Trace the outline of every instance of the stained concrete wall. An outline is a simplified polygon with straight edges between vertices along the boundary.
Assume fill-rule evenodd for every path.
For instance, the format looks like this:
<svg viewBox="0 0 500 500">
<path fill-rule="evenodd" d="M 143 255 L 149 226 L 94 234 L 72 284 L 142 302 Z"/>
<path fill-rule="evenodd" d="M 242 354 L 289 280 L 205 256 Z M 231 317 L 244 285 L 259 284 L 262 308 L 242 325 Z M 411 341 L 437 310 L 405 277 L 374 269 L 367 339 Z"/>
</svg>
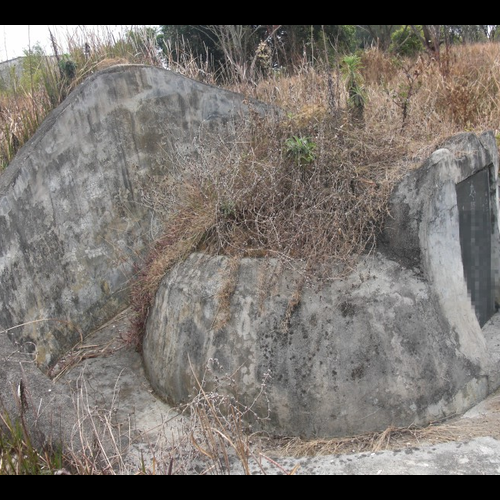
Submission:
<svg viewBox="0 0 500 500">
<path fill-rule="evenodd" d="M 127 285 L 133 273 L 133 265 L 147 246 L 151 236 L 152 217 L 142 204 L 142 186 L 156 175 L 169 175 L 171 167 L 169 160 L 178 150 L 187 155 L 195 152 L 195 145 L 211 133 L 228 134 L 249 109 L 242 96 L 196 82 L 162 69 L 142 66 L 117 66 L 94 75 L 70 95 L 67 100 L 50 115 L 0 178 L 0 331 L 8 330 L 13 341 L 34 353 L 40 367 L 48 367 L 69 347 L 127 306 Z"/>
<path fill-rule="evenodd" d="M 496 224 L 493 237 L 498 248 L 498 152 L 493 134 L 478 136 L 467 134 L 449 141 L 397 187 L 392 198 L 393 217 L 387 226 L 383 245 L 376 254 L 364 257 L 352 274 L 344 280 L 322 286 L 318 283 L 302 291 L 300 302 L 290 318 L 288 329 L 282 329 L 301 274 L 279 269 L 278 262 L 244 258 L 239 268 L 227 324 L 221 328 L 216 327 L 221 308 L 228 307 L 218 299 L 227 279 L 229 262 L 224 258 L 197 254 L 175 267 L 163 281 L 148 323 L 144 349 L 145 364 L 151 381 L 157 392 L 174 404 L 186 403 L 196 391 L 196 378 L 201 381 L 212 359 L 217 359 L 223 369 L 218 375 L 231 374 L 234 380 L 233 395 L 250 407 L 258 396 L 266 373 L 273 375 L 266 388 L 268 399 L 262 398 L 252 407 L 262 416 L 266 416 L 269 403 L 271 419 L 260 424 L 272 433 L 310 437 L 329 437 L 384 430 L 391 426 L 423 425 L 464 412 L 498 388 L 499 331 L 497 319 L 487 324 L 488 338 L 480 327 L 466 285 L 460 245 L 456 184 L 484 167 L 491 168 L 493 185 L 492 203 Z"/>
</svg>

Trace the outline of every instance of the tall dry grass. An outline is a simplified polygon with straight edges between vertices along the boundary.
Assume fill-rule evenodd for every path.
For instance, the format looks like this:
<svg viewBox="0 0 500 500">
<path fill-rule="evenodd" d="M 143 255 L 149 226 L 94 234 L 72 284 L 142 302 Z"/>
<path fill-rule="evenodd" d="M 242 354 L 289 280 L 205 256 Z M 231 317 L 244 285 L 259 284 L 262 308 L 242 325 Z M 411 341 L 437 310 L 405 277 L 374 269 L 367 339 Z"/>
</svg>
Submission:
<svg viewBox="0 0 500 500">
<path fill-rule="evenodd" d="M 453 46 L 439 63 L 423 53 L 418 59 L 394 60 L 376 51 L 369 51 L 363 56 L 366 63 L 365 76 L 369 93 L 369 120 L 374 127 L 377 122 L 389 132 L 395 134 L 402 117 L 398 101 L 404 98 L 408 89 L 409 77 L 415 79 L 414 92 L 410 99 L 410 108 L 407 127 L 401 137 L 424 144 L 434 137 L 439 138 L 466 130 L 470 131 L 497 130 L 500 116 L 498 102 L 500 95 L 500 45 L 495 43 Z M 376 61 L 376 65 L 370 64 L 372 59 Z"/>
<path fill-rule="evenodd" d="M 361 54 L 362 64 L 360 72 L 363 77 L 366 102 L 364 118 L 366 133 L 360 139 L 360 143 L 371 137 L 382 138 L 384 142 L 405 142 L 411 153 L 414 149 L 411 144 L 416 142 L 415 147 L 424 146 L 436 139 L 466 130 L 497 130 L 500 116 L 498 102 L 500 95 L 500 43 L 482 44 L 453 46 L 439 63 L 424 52 L 417 58 L 398 58 L 377 49 L 369 49 Z M 277 104 L 291 113 L 307 113 L 315 109 L 324 109 L 332 99 L 331 92 L 338 74 L 335 68 L 323 71 L 305 63 L 292 77 L 284 77 L 277 74 L 255 87 L 237 89 L 266 102 Z M 400 104 L 407 97 L 409 101 L 408 122 L 402 133 L 402 110 Z M 412 93 L 408 96 L 409 78 L 416 80 Z M 345 101 L 345 89 L 340 89 L 341 98 Z"/>
<path fill-rule="evenodd" d="M 362 53 L 362 73 L 365 82 L 366 104 L 364 118 L 366 126 L 376 140 L 392 143 L 395 139 L 415 146 L 458 131 L 497 128 L 498 118 L 498 98 L 500 77 L 499 58 L 500 45 L 494 43 L 454 46 L 438 61 L 432 60 L 427 53 L 423 53 L 416 59 L 396 58 L 375 48 Z M 23 84 L 0 92 L 0 168 L 4 168 L 12 159 L 19 148 L 29 139 L 48 113 L 64 99 L 71 90 L 91 74 L 109 65 L 120 63 L 138 63 L 165 67 L 191 78 L 212 84 L 221 82 L 220 75 L 210 71 L 208 64 L 194 57 L 186 45 L 169 48 L 166 53 L 159 53 L 153 32 L 141 29 L 133 33 L 124 32 L 119 36 L 104 27 L 98 32 L 86 30 L 84 26 L 70 34 L 56 33 L 53 39 L 53 51 L 63 66 L 69 61 L 75 65 L 76 73 L 70 82 L 58 66 L 45 62 L 40 69 L 43 75 L 34 87 L 29 80 Z M 224 85 L 236 91 L 282 107 L 291 113 L 309 115 L 329 109 L 338 108 L 346 98 L 338 67 L 303 59 L 296 67 L 273 71 L 260 81 L 244 82 L 236 78 Z M 403 118 L 402 105 L 407 107 L 408 117 Z M 410 78 L 414 80 L 412 90 L 409 95 Z M 405 134 L 399 133 L 405 119 Z M 65 37 L 64 43 L 56 38 Z"/>
</svg>

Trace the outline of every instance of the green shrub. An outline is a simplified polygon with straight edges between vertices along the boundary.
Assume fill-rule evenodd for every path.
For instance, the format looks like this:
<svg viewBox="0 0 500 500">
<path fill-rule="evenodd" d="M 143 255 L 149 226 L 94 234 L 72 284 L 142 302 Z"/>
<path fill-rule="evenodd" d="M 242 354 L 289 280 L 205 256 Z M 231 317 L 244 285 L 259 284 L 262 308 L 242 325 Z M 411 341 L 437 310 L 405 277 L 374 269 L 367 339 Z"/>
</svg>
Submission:
<svg viewBox="0 0 500 500">
<path fill-rule="evenodd" d="M 354 121 L 362 121 L 364 113 L 366 98 L 365 91 L 363 85 L 363 78 L 361 73 L 362 65 L 362 59 L 359 55 L 355 54 L 353 55 L 345 56 L 342 61 L 343 65 L 342 66 L 347 82 L 346 82 L 348 94 L 348 106 L 351 112 L 352 117 Z"/>
<path fill-rule="evenodd" d="M 316 143 L 309 138 L 305 137 L 294 136 L 286 139 L 285 145 L 287 150 L 287 154 L 296 161 L 299 166 L 302 166 L 310 164 L 314 162 L 316 158 L 314 152 L 317 146 Z"/>
<path fill-rule="evenodd" d="M 401 56 L 410 57 L 415 56 L 424 49 L 421 39 L 409 26 L 403 26 L 393 33 L 392 36 L 391 51 Z"/>
<path fill-rule="evenodd" d="M 64 55 L 59 62 L 59 67 L 62 75 L 69 81 L 74 80 L 77 74 L 77 64 L 71 59 L 69 55 Z"/>
</svg>

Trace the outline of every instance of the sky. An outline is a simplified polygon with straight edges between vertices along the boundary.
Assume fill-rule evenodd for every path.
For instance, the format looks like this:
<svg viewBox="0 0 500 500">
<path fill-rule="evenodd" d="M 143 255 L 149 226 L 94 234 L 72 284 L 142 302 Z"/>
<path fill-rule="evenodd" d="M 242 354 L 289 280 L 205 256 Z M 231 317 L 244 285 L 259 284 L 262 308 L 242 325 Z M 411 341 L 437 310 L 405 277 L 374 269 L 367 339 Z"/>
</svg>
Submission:
<svg viewBox="0 0 500 500">
<path fill-rule="evenodd" d="M 74 38 L 79 41 L 83 37 L 93 33 L 98 35 L 108 33 L 118 34 L 123 33 L 133 26 L 115 25 L 0 25 L 0 62 L 16 58 L 24 55 L 24 51 L 38 44 L 43 48 L 46 53 L 52 53 L 50 38 L 50 32 L 52 32 L 57 42 L 64 46 L 60 47 L 61 53 L 65 52 L 64 44 L 68 40 Z"/>
</svg>

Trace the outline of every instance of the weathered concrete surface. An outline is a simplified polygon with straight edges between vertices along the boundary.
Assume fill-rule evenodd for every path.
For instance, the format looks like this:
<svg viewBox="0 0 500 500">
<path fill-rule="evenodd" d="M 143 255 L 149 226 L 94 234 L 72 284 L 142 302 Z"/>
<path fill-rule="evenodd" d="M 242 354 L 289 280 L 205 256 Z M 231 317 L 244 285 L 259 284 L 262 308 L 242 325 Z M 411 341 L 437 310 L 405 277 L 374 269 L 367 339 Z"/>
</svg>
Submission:
<svg viewBox="0 0 500 500">
<path fill-rule="evenodd" d="M 495 314 L 491 320 L 486 324 L 482 331 L 486 342 L 486 348 L 488 353 L 487 364 L 485 370 L 489 378 L 489 384 L 492 389 L 500 387 L 500 314 Z"/>
<path fill-rule="evenodd" d="M 127 310 L 88 337 L 83 345 L 78 346 L 61 360 L 58 369 L 70 368 L 59 375 L 54 386 L 70 393 L 73 402 L 75 427 L 70 439 L 65 442 L 66 447 L 71 446 L 78 450 L 82 443 L 79 433 L 83 425 L 83 441 L 92 442 L 95 428 L 99 438 L 104 440 L 107 452 L 117 473 L 135 475 L 141 470 L 141 461 L 144 460 L 147 468 L 153 468 L 153 458 L 159 459 L 168 448 L 173 445 L 185 421 L 184 417 L 155 396 L 146 377 L 141 356 L 136 350 L 126 344 L 123 340 L 130 328 L 132 312 Z"/>
<path fill-rule="evenodd" d="M 490 167 L 497 182 L 498 156 L 493 135 L 487 134 L 479 138 L 469 135 L 456 139 L 432 155 L 420 170 L 410 175 L 395 192 L 394 226 L 388 228 L 389 250 L 364 258 L 349 277 L 336 283 L 303 289 L 299 302 L 288 317 L 289 305 L 301 276 L 279 268 L 276 261 L 243 259 L 237 273 L 235 290 L 231 298 L 227 324 L 219 327 L 226 306 L 221 297 L 230 272 L 228 259 L 197 254 L 173 269 L 164 279 L 148 323 L 144 347 L 145 367 L 157 393 L 173 404 L 185 403 L 194 391 L 196 376 L 200 381 L 211 359 L 217 359 L 227 373 L 234 375 L 238 394 L 248 406 L 257 398 L 266 372 L 273 376 L 267 387 L 268 402 L 262 397 L 254 407 L 262 417 L 267 415 L 267 404 L 271 410 L 271 420 L 262 425 L 272 432 L 289 436 L 328 437 L 427 423 L 464 412 L 498 388 L 498 349 L 489 349 L 469 297 L 462 264 L 455 184 L 480 168 Z M 490 325 L 489 342 L 495 342 L 500 332 Z M 492 204 L 498 208 L 496 190 Z"/>
<path fill-rule="evenodd" d="M 169 161 L 177 153 L 194 154 L 197 145 L 212 133 L 228 134 L 249 109 L 242 96 L 196 82 L 162 69 L 142 66 L 117 66 L 93 75 L 71 94 L 66 101 L 47 118 L 38 131 L 0 177 L 0 331 L 8 331 L 11 340 L 34 354 L 40 367 L 50 367 L 59 356 L 90 332 L 127 307 L 127 284 L 133 273 L 133 265 L 149 243 L 154 222 L 142 202 L 142 187 L 157 175 L 168 175 L 171 168 Z"/>
<path fill-rule="evenodd" d="M 159 458 L 163 450 L 159 450 L 158 445 L 166 448 L 173 445 L 174 439 L 183 423 L 183 418 L 167 405 L 155 397 L 144 372 L 141 355 L 123 341 L 130 327 L 131 311 L 125 311 L 89 337 L 61 359 L 57 366 L 58 376 L 52 380 L 40 371 L 28 354 L 19 352 L 5 336 L 0 334 L 0 426 L 6 414 L 14 422 L 24 421 L 35 446 L 40 447 L 50 443 L 64 448 L 65 453 L 90 453 L 96 440 L 101 444 L 115 472 L 137 474 L 141 468 L 141 459 L 147 460 L 147 467 L 153 467 L 153 457 Z M 21 383 L 23 388 L 23 398 L 17 397 Z M 110 464 L 102 457 L 102 470 Z"/>
<path fill-rule="evenodd" d="M 387 451 L 375 453 L 296 459 L 277 459 L 278 467 L 264 459 L 261 466 L 253 463 L 251 467 L 251 473 L 255 475 L 265 474 L 272 475 L 291 473 L 295 475 L 331 476 L 427 476 L 500 475 L 500 441 L 490 438 L 478 438 L 468 442 L 456 442 L 418 448 L 410 448 L 399 451 Z M 242 470 L 235 467 L 232 475 L 243 474 Z"/>
<path fill-rule="evenodd" d="M 279 434 L 309 437 L 347 435 L 384 429 L 390 425 L 401 426 L 426 423 L 463 410 L 464 400 L 468 406 L 488 395 L 488 380 L 481 367 L 460 352 L 460 345 L 453 334 L 443 332 L 434 297 L 428 284 L 410 271 L 378 255 L 363 260 L 351 277 L 333 285 L 324 286 L 320 291 L 310 288 L 303 291 L 300 304 L 292 316 L 288 331 L 282 329 L 294 288 L 300 277 L 284 270 L 278 273 L 269 293 L 261 292 L 262 280 L 276 271 L 276 261 L 244 259 L 240 264 L 236 288 L 231 301 L 231 319 L 225 328 L 214 329 L 220 305 L 217 297 L 224 284 L 229 261 L 222 257 L 215 258 L 197 254 L 175 268 L 163 282 L 148 324 L 144 353 L 146 368 L 154 388 L 172 404 L 187 403 L 195 385 L 192 368 L 200 381 L 210 359 L 217 359 L 228 373 L 235 373 L 239 394 L 245 396 L 245 405 L 257 398 L 265 372 L 271 372 L 273 377 L 268 386 L 269 405 L 272 411 L 268 429 Z M 267 400 L 260 400 L 256 408 L 262 416 L 267 414 Z"/>
</svg>

